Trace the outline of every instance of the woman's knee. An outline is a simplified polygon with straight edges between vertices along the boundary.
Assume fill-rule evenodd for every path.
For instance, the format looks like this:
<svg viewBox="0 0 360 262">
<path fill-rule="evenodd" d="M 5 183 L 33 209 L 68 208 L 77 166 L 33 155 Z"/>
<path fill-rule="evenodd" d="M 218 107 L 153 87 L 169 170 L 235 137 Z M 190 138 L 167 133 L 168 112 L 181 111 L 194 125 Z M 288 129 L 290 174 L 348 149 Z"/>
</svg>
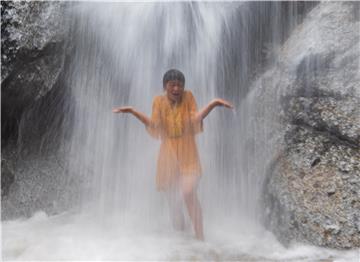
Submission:
<svg viewBox="0 0 360 262">
<path fill-rule="evenodd" d="M 181 192 L 182 192 L 184 198 L 186 199 L 190 199 L 195 197 L 198 179 L 198 177 L 196 176 L 183 176 L 180 181 Z"/>
</svg>

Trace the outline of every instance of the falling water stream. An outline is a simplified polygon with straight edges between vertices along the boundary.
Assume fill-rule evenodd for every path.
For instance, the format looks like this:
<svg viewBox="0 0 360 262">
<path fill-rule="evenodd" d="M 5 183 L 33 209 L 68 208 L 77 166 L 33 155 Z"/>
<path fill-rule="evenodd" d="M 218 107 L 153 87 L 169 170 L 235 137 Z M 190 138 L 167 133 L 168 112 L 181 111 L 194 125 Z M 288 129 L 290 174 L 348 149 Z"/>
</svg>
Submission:
<svg viewBox="0 0 360 262">
<path fill-rule="evenodd" d="M 266 136 L 267 130 L 253 125 L 250 116 L 256 101 L 248 90 L 255 44 L 243 38 L 254 28 L 251 19 L 239 17 L 242 8 L 246 8 L 244 3 L 238 2 L 208 3 L 195 2 L 152 3 L 77 3 L 71 11 L 73 35 L 74 52 L 69 71 L 68 80 L 73 101 L 72 130 L 70 139 L 63 142 L 70 146 L 68 165 L 71 174 L 81 181 L 80 198 L 75 208 L 70 211 L 51 217 L 42 212 L 36 213 L 32 218 L 3 222 L 3 258 L 11 260 L 106 260 L 243 260 L 258 261 L 284 259 L 293 261 L 332 258 L 345 261 L 354 257 L 354 253 L 341 252 L 309 246 L 293 244 L 288 248 L 283 247 L 270 232 L 266 231 L 260 224 L 261 205 L 259 200 L 266 167 L 272 153 L 272 148 L 257 148 L 250 145 L 255 135 Z M 205 242 L 195 241 L 189 220 L 186 233 L 178 233 L 172 229 L 164 194 L 156 191 L 155 182 L 156 160 L 160 142 L 151 138 L 141 123 L 131 116 L 111 113 L 114 106 L 130 105 L 149 115 L 153 97 L 162 93 L 162 76 L 169 68 L 177 68 L 185 74 L 186 88 L 192 91 L 200 108 L 215 97 L 223 97 L 233 102 L 236 107 L 235 111 L 217 109 L 209 115 L 204 124 L 204 132 L 197 137 L 203 172 L 198 192 L 204 215 Z M 272 21 L 274 26 L 273 39 L 279 39 L 279 25 L 275 13 Z M 237 66 L 230 69 L 232 61 L 237 61 Z"/>
</svg>

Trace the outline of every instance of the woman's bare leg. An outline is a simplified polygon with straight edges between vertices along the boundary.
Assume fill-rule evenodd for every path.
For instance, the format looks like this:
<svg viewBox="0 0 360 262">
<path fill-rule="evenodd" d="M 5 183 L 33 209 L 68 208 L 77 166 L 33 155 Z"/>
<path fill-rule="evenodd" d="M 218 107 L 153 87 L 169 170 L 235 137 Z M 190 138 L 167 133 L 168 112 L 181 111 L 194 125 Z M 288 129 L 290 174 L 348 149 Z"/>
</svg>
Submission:
<svg viewBox="0 0 360 262">
<path fill-rule="evenodd" d="M 177 230 L 184 231 L 185 229 L 185 220 L 182 205 L 182 200 L 180 195 L 178 183 L 175 183 L 167 192 L 167 199 L 169 207 L 170 213 L 170 218 L 172 221 L 174 229 Z"/>
<path fill-rule="evenodd" d="M 202 212 L 200 203 L 198 199 L 196 189 L 197 191 L 197 184 L 199 177 L 194 175 L 190 175 L 186 176 L 185 175 L 180 178 L 180 186 L 187 208 L 190 217 L 194 227 L 196 238 L 200 240 L 204 240 L 203 225 Z"/>
</svg>

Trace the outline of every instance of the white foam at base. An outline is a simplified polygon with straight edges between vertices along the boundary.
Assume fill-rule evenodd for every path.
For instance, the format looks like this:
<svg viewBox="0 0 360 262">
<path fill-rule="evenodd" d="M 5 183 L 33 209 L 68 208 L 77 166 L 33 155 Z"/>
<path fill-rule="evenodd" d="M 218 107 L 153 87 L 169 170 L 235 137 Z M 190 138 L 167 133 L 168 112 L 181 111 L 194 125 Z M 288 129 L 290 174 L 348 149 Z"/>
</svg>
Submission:
<svg viewBox="0 0 360 262">
<path fill-rule="evenodd" d="M 142 218 L 138 217 L 124 216 L 122 218 L 110 217 L 100 222 L 90 214 L 83 214 L 65 213 L 60 215 L 49 217 L 44 212 L 39 212 L 29 219 L 16 220 L 2 222 L 2 254 L 4 260 L 93 260 L 136 260 L 140 261 L 149 260 L 187 260 L 218 261 L 231 260 L 242 261 L 246 260 L 257 261 L 275 260 L 290 261 L 314 261 L 328 259 L 332 261 L 359 261 L 360 255 L 360 250 L 339 251 L 300 244 L 294 244 L 287 248 L 282 246 L 271 233 L 245 222 L 230 223 L 230 221 L 214 224 L 205 219 L 205 230 L 206 242 L 200 242 L 194 239 L 191 231 L 183 233 L 173 231 L 165 217 L 152 225 L 142 223 Z"/>
</svg>

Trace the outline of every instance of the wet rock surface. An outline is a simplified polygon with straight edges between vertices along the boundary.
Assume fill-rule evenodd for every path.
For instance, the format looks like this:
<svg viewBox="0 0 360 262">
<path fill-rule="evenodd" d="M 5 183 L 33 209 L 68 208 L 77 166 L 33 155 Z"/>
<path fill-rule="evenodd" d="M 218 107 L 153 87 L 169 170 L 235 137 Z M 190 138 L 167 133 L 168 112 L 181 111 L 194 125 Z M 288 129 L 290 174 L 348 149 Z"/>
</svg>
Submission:
<svg viewBox="0 0 360 262">
<path fill-rule="evenodd" d="M 66 186 L 67 177 L 64 166 L 60 167 L 56 162 L 62 162 L 58 140 L 63 139 L 63 109 L 66 105 L 66 82 L 64 78 L 67 57 L 71 51 L 68 44 L 69 24 L 66 15 L 68 4 L 60 1 L 48 2 L 26 1 L 1 1 L 1 32 L 2 36 L 1 75 L 1 111 L 2 141 L 1 174 L 2 206 L 2 219 L 8 219 L 20 216 L 28 216 L 40 207 L 50 213 L 66 204 L 60 193 Z"/>
<path fill-rule="evenodd" d="M 18 123 L 20 122 L 23 112 L 30 108 L 38 100 L 46 95 L 55 85 L 63 69 L 65 58 L 65 47 L 66 49 L 65 37 L 68 33 L 68 27 L 64 14 L 66 6 L 64 2 L 30 2 L 20 1 L 14 2 L 10 1 L 6 2 L 1 2 L 2 24 L 1 28 L 2 34 L 1 76 L 2 108 L 2 142 L 8 140 L 11 136 L 16 138 L 18 131 Z"/>
<path fill-rule="evenodd" d="M 305 242 L 335 248 L 352 248 L 360 246 L 360 232 L 359 228 L 360 210 L 360 81 L 359 61 L 360 53 L 359 47 L 360 43 L 359 3 L 336 3 L 320 3 L 311 11 L 300 26 L 296 29 L 281 49 L 277 65 L 260 78 L 274 87 L 281 98 L 278 104 L 270 110 L 278 122 L 277 131 L 281 135 L 276 144 L 277 155 L 270 166 L 264 186 L 264 222 L 284 244 L 294 241 Z M 258 96 L 265 101 L 264 104 L 274 103 L 274 98 L 264 95 L 267 91 L 259 91 Z M 275 79 L 280 76 L 281 80 L 276 82 Z"/>
<path fill-rule="evenodd" d="M 285 242 L 293 240 L 304 241 L 318 245 L 339 248 L 348 248 L 360 246 L 358 223 L 359 219 L 360 197 L 359 193 L 360 187 L 360 155 L 359 150 L 338 142 L 326 133 L 313 131 L 303 127 L 298 126 L 288 131 L 286 140 L 287 148 L 279 158 L 272 172 L 272 177 L 266 186 L 268 226 L 275 232 L 277 236 Z"/>
<path fill-rule="evenodd" d="M 1 159 L 1 196 L 3 197 L 7 195 L 8 195 L 10 187 L 13 183 L 15 178 L 14 168 L 12 165 L 12 163 L 4 159 Z"/>
<path fill-rule="evenodd" d="M 41 210 L 45 212 L 49 215 L 57 214 L 61 210 L 66 210 L 74 205 L 77 196 L 79 197 L 76 187 L 76 176 L 71 176 L 67 173 L 65 164 L 62 159 L 55 155 L 50 155 L 47 157 L 38 157 L 34 156 L 23 159 L 18 159 L 13 170 L 14 176 L 11 186 L 7 188 L 7 191 L 2 198 L 2 220 L 7 220 L 22 217 L 28 217 L 32 215 L 37 211 Z"/>
</svg>

